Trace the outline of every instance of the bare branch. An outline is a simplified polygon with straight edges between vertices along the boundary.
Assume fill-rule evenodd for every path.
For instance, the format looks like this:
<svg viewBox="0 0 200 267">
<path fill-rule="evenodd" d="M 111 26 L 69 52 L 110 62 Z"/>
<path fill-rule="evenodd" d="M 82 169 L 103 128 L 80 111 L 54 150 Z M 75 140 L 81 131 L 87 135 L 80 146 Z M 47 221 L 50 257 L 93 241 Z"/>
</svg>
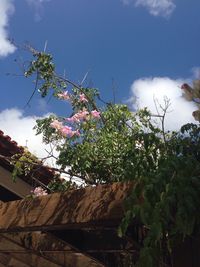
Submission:
<svg viewBox="0 0 200 267">
<path fill-rule="evenodd" d="M 24 107 L 25 109 L 28 105 L 30 108 L 30 105 L 29 105 L 31 101 L 37 90 L 39 78 L 39 74 L 37 71 L 36 77 L 35 86 L 33 91 L 29 99 Z"/>
<path fill-rule="evenodd" d="M 45 167 L 53 171 L 57 172 L 61 174 L 66 174 L 73 178 L 73 179 L 76 178 L 80 179 L 88 184 L 92 185 L 96 185 L 97 184 L 96 182 L 92 182 L 91 179 L 90 180 L 88 176 L 87 178 L 80 175 L 72 172 L 71 170 L 69 171 L 67 171 L 61 168 L 61 169 L 53 167 L 50 167 L 42 164 L 42 162 L 36 163 L 38 162 L 31 162 L 24 160 L 19 160 L 21 159 L 17 160 L 22 163 L 26 163 L 27 164 L 32 165 L 36 168 L 34 170 L 33 168 L 33 173 L 37 172 L 40 168 Z M 35 177 L 31 177 L 32 179 L 36 181 L 41 185 L 48 189 L 49 190 L 48 186 L 45 185 L 36 178 Z M 5 156 L 0 154 L 0 158 L 3 159 L 7 160 L 7 161 L 11 162 L 11 157 Z"/>
</svg>

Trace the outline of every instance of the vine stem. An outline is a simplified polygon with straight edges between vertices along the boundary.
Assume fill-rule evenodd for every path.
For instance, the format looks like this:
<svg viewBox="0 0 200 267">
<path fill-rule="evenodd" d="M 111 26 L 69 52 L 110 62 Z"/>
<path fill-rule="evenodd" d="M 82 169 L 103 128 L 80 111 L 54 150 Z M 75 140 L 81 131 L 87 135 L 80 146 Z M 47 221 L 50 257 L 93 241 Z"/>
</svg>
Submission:
<svg viewBox="0 0 200 267">
<path fill-rule="evenodd" d="M 61 173 L 66 174 L 75 178 L 81 179 L 83 181 L 91 185 L 97 185 L 97 183 L 96 182 L 92 182 L 90 181 L 86 178 L 78 174 L 72 173 L 72 172 L 57 168 L 53 167 L 50 167 L 42 164 L 42 163 L 31 162 L 24 160 L 20 160 L 19 158 L 19 162 L 28 164 L 33 166 L 37 168 L 32 172 L 34 173 L 40 169 L 40 168 L 45 167 L 49 169 L 50 170 Z M 43 183 L 38 179 L 33 176 L 31 178 L 43 187 L 44 187 L 49 190 L 52 191 L 48 186 Z M 9 161 L 9 164 L 11 161 L 11 157 L 5 156 L 0 154 L 0 158 Z"/>
</svg>

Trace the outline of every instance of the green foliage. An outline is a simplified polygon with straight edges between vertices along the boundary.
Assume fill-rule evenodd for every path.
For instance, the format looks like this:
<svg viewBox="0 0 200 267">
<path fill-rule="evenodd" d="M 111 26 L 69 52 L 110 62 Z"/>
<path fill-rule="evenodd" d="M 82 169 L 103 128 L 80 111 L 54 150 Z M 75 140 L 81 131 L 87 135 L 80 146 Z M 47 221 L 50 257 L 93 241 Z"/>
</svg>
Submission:
<svg viewBox="0 0 200 267">
<path fill-rule="evenodd" d="M 139 266 L 144 266 L 148 260 L 148 267 L 159 266 L 160 260 L 166 255 L 167 248 L 169 253 L 173 250 L 177 237 L 183 240 L 187 236 L 191 236 L 195 233 L 199 232 L 200 220 L 199 214 L 200 210 L 200 175 L 199 148 L 199 128 L 197 125 L 189 124 L 182 127 L 180 133 L 173 133 L 170 137 L 166 144 L 167 150 L 159 156 L 158 164 L 154 171 L 148 172 L 141 177 L 136 177 L 135 187 L 127 204 L 127 212 L 119 230 L 121 235 L 125 233 L 129 224 L 134 217 L 139 218 L 140 221 L 148 230 L 147 236 L 144 242 L 144 247 L 141 251 Z M 148 257 L 151 257 L 151 261 L 149 261 Z"/>
<path fill-rule="evenodd" d="M 43 142 L 47 144 L 58 140 L 58 138 L 56 134 L 54 129 L 50 127 L 50 123 L 55 119 L 56 119 L 56 116 L 52 115 L 49 116 L 49 117 L 42 119 L 36 120 L 37 125 L 33 128 L 35 129 L 37 134 L 41 134 L 44 133 L 43 136 Z"/>
<path fill-rule="evenodd" d="M 36 157 L 28 151 L 25 150 L 24 153 L 20 154 L 16 154 L 11 158 L 11 162 L 14 166 L 13 173 L 12 171 L 12 176 L 14 183 L 16 180 L 17 176 L 24 175 L 26 176 L 27 175 L 31 172 L 34 167 L 34 163 L 35 165 L 38 161 Z"/>
<path fill-rule="evenodd" d="M 26 77 L 35 76 L 37 89 L 41 94 L 42 97 L 45 97 L 50 89 L 53 89 L 57 94 L 61 89 L 66 88 L 66 84 L 63 80 L 56 76 L 55 75 L 55 67 L 53 63 L 52 62 L 53 59 L 51 55 L 43 52 L 36 52 L 34 53 L 33 54 L 34 60 L 31 61 L 27 69 L 24 73 L 25 78 Z"/>
<path fill-rule="evenodd" d="M 70 181 L 65 181 L 67 180 L 56 177 L 55 179 L 51 181 L 48 185 L 48 189 L 52 192 L 62 192 L 72 189 L 76 189 L 77 187 L 78 186 L 74 183 Z"/>
<path fill-rule="evenodd" d="M 56 76 L 51 56 L 43 53 L 35 53 L 36 61 L 32 61 L 26 76 L 37 74 L 44 84 L 40 88 L 41 95 L 45 96 L 50 88 L 54 89 L 55 96 L 67 86 L 71 85 L 71 93 L 72 115 L 85 108 L 90 112 L 94 109 L 102 113 L 99 120 L 90 117 L 75 124 L 74 127 L 80 131 L 80 136 L 74 136 L 70 138 L 63 137 L 58 131 L 50 126 L 55 119 L 66 123 L 65 117 L 61 118 L 53 116 L 37 121 L 37 133 L 43 133 L 43 139 L 45 143 L 54 143 L 59 154 L 57 162 L 63 170 L 69 165 L 71 174 L 80 177 L 85 184 L 93 184 L 132 181 L 134 182 L 134 189 L 126 204 L 126 213 L 119 229 L 119 236 L 124 235 L 129 225 L 136 219 L 146 228 L 146 236 L 137 266 L 158 267 L 162 261 L 172 250 L 177 241 L 200 231 L 200 129 L 199 125 L 189 124 L 183 126 L 179 132 L 165 132 L 152 122 L 151 115 L 147 109 L 141 110 L 137 113 L 133 114 L 126 105 L 106 104 L 99 109 L 96 104 L 99 97 L 98 90 L 83 87 Z M 64 191 L 69 185 L 52 183 L 52 189 Z M 79 102 L 79 93 L 84 93 L 89 102 Z"/>
</svg>

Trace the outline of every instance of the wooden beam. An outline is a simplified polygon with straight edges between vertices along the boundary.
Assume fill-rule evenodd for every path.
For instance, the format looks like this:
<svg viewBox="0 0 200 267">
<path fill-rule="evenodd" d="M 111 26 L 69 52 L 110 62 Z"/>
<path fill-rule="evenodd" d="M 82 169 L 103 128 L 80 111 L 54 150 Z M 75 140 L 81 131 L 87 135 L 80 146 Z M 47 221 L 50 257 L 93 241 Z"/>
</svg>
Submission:
<svg viewBox="0 0 200 267">
<path fill-rule="evenodd" d="M 41 197 L 38 197 L 32 200 L 28 199 L 4 203 L 0 203 L 0 233 L 25 231 L 46 230 L 81 228 L 87 227 L 106 226 L 117 226 L 120 222 L 124 213 L 123 205 L 125 200 L 132 190 L 134 184 L 130 183 L 115 183 L 111 185 L 99 185 L 95 187 L 88 187 L 77 190 L 74 190 L 63 193 L 56 193 Z"/>
<path fill-rule="evenodd" d="M 90 251 L 108 251 L 109 253 L 114 250 L 115 252 L 119 251 L 119 253 L 122 249 L 128 252 L 129 251 L 137 250 L 137 252 L 140 248 L 139 244 L 135 241 L 131 240 L 126 236 L 120 238 L 118 235 L 116 227 L 111 229 L 97 229 L 85 230 L 73 229 L 57 231 L 53 231 L 52 234 L 57 237 L 74 246 L 81 251 L 86 251 L 90 253 L 92 252 Z"/>
<path fill-rule="evenodd" d="M 0 234 L 0 254 L 4 252 L 8 253 L 14 257 L 18 259 L 23 259 L 27 263 L 31 263 L 31 266 L 35 266 L 40 267 L 44 266 L 53 267 L 57 266 L 78 267 L 85 267 L 89 266 L 96 267 L 105 267 L 101 263 L 89 256 L 79 251 L 65 242 L 59 239 L 48 233 L 34 232 L 25 232 L 21 233 Z M 76 265 L 73 263 L 76 262 Z"/>
<path fill-rule="evenodd" d="M 18 261 L 20 260 L 24 265 L 29 266 L 41 266 L 56 267 L 60 266 L 58 267 L 64 266 L 53 260 L 53 261 L 41 256 L 35 251 L 28 250 L 16 241 L 17 241 L 16 237 L 9 238 L 12 236 L 4 235 L 0 235 L 0 255 L 9 255 L 11 259 L 12 258 Z M 22 265 L 17 265 L 20 266 Z"/>
<path fill-rule="evenodd" d="M 84 253 L 80 251 L 76 248 L 67 243 L 51 234 L 38 231 L 36 232 L 31 232 L 9 233 L 0 234 L 0 266 L 16 266 L 24 267 L 28 266 L 47 267 L 58 267 L 62 266 L 71 267 L 89 267 L 87 266 L 96 267 L 105 267 L 99 261 Z M 14 263 L 19 261 L 20 259 L 22 264 Z M 5 202 L 0 201 L 0 205 Z M 10 261 L 12 264 L 10 265 Z"/>
<path fill-rule="evenodd" d="M 5 253 L 0 253 L 0 263 L 7 267 L 32 267 L 34 266 L 30 264 L 24 263 L 22 258 L 18 259 L 9 254 Z M 30 259 L 29 257 L 29 261 L 30 263 Z"/>
<path fill-rule="evenodd" d="M 21 179 L 19 178 L 16 179 L 16 182 L 13 182 L 12 177 L 12 173 L 2 167 L 1 165 L 0 167 L 0 185 L 1 185 L 10 191 L 14 193 L 20 197 L 23 198 L 28 195 L 29 195 L 32 188 L 32 187 Z"/>
</svg>

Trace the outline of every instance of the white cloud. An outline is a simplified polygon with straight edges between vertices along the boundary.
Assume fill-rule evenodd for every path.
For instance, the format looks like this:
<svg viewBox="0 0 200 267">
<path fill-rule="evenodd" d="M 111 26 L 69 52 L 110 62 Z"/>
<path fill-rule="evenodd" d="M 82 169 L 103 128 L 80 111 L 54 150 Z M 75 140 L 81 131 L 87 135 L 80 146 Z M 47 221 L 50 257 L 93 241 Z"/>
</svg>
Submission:
<svg viewBox="0 0 200 267">
<path fill-rule="evenodd" d="M 170 98 L 171 105 L 166 116 L 165 125 L 167 130 L 179 130 L 182 125 L 191 122 L 196 123 L 191 113 L 198 108 L 195 103 L 186 101 L 183 97 L 180 87 L 182 83 L 187 82 L 186 80 L 173 80 L 169 78 L 165 77 L 156 77 L 154 78 L 145 78 L 134 81 L 131 87 L 131 95 L 130 102 L 134 109 L 147 107 L 151 112 L 153 114 L 158 114 L 155 104 L 154 99 L 156 99 L 160 104 L 160 105 L 164 106 L 164 97 Z M 158 113 L 162 113 L 160 108 Z"/>
<path fill-rule="evenodd" d="M 141 6 L 147 9 L 151 15 L 155 16 L 159 16 L 168 17 L 172 14 L 176 6 L 174 3 L 174 0 L 121 0 L 125 5 L 129 5 L 133 3 L 134 3 L 136 7 Z"/>
<path fill-rule="evenodd" d="M 49 152 L 50 150 L 49 146 L 42 143 L 42 136 L 40 135 L 35 136 L 35 130 L 34 132 L 33 128 L 36 124 L 36 119 L 39 119 L 39 117 L 33 116 L 24 116 L 22 111 L 18 109 L 14 108 L 11 109 L 6 109 L 0 112 L 0 130 L 2 130 L 3 131 L 5 135 L 9 135 L 12 139 L 18 143 L 18 145 L 25 146 L 27 145 L 29 151 L 35 155 L 39 158 L 43 158 L 47 156 L 47 152 L 45 150 L 46 148 Z M 55 160 L 52 162 L 50 159 L 48 162 L 44 162 L 50 164 L 54 164 Z"/>
<path fill-rule="evenodd" d="M 3 57 L 8 55 L 9 54 L 14 52 L 15 51 L 15 47 L 8 39 L 8 34 L 7 30 L 9 18 L 13 13 L 14 12 L 14 8 L 13 1 L 11 0 L 1 0 L 0 3 L 0 57 Z"/>
<path fill-rule="evenodd" d="M 35 19 L 36 21 L 40 21 L 42 18 L 43 8 L 43 4 L 52 0 L 26 0 L 27 3 L 32 7 L 33 7 L 35 14 Z"/>
<path fill-rule="evenodd" d="M 0 57 L 4 57 L 12 53 L 16 50 L 16 47 L 10 42 L 8 32 L 9 19 L 12 14 L 14 13 L 15 9 L 14 4 L 14 0 L 0 0 Z M 32 7 L 33 7 L 35 14 L 35 19 L 36 21 L 40 21 L 42 16 L 43 9 L 43 5 L 45 2 L 49 2 L 51 0 L 26 0 L 27 3 Z"/>
</svg>

